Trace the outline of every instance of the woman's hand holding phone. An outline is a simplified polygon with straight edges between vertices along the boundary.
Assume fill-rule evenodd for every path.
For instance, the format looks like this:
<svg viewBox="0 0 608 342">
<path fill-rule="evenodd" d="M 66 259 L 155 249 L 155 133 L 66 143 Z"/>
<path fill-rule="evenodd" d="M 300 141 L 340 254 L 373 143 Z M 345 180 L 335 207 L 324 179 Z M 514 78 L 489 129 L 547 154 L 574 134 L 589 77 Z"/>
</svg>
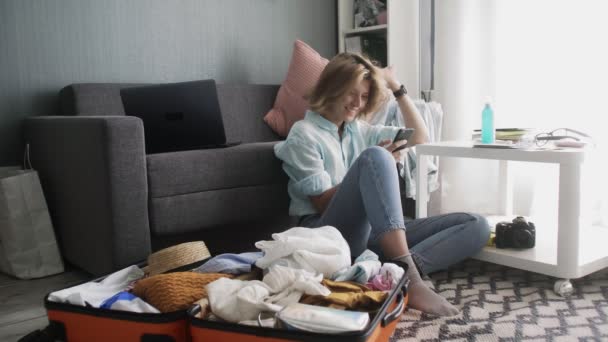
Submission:
<svg viewBox="0 0 608 342">
<path fill-rule="evenodd" d="M 411 128 L 401 128 L 397 133 L 393 141 L 393 145 L 397 144 L 399 142 L 403 142 L 398 146 L 392 150 L 392 152 L 396 152 L 405 148 L 407 144 L 407 138 L 408 140 L 413 133 L 414 133 L 415 129 Z"/>
<path fill-rule="evenodd" d="M 407 140 L 413 133 L 415 129 L 407 128 L 401 128 L 398 132 L 392 142 L 389 140 L 380 141 L 379 146 L 386 148 L 390 152 L 398 163 L 401 159 L 401 155 L 402 151 L 407 145 Z"/>
</svg>

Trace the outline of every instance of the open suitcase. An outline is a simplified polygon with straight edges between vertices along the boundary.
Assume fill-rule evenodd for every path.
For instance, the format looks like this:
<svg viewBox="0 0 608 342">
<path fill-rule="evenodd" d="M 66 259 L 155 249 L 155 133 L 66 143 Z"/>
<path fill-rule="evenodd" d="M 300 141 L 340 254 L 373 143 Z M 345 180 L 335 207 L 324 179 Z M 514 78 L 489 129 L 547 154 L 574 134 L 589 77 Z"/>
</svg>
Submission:
<svg viewBox="0 0 608 342">
<path fill-rule="evenodd" d="M 159 314 L 129 312 L 105 309 L 79 307 L 74 305 L 45 301 L 51 330 L 54 338 L 63 341 L 130 341 L 153 342 L 181 342 L 188 341 L 187 316 L 185 311 Z"/>
<path fill-rule="evenodd" d="M 388 341 L 395 330 L 398 322 L 407 304 L 408 298 L 405 270 L 404 276 L 400 280 L 396 288 L 391 291 L 384 303 L 372 319 L 364 331 L 354 333 L 334 334 L 325 334 L 319 333 L 250 326 L 223 322 L 209 321 L 194 317 L 200 310 L 200 306 L 196 305 L 188 311 L 189 321 L 189 332 L 192 342 L 223 341 L 277 342 L 292 341 L 330 342 Z M 399 265 L 406 268 L 406 264 Z"/>
<path fill-rule="evenodd" d="M 49 300 L 49 293 L 45 298 L 45 305 L 49 322 L 47 333 L 57 340 L 70 342 L 77 341 L 131 341 L 154 342 L 183 342 L 188 341 L 188 319 L 186 310 L 166 313 L 139 313 L 91 307 L 84 307 L 71 304 L 54 302 Z M 98 281 L 105 277 L 94 279 Z"/>
<path fill-rule="evenodd" d="M 344 334 L 326 334 L 278 329 L 204 320 L 194 317 L 201 308 L 197 305 L 187 310 L 164 313 L 139 313 L 106 309 L 54 302 L 49 300 L 50 293 L 46 295 L 44 302 L 50 325 L 41 332 L 37 331 L 24 337 L 19 341 L 65 341 L 69 342 L 88 341 L 131 341 L 154 342 L 249 341 L 261 341 L 265 342 L 282 341 L 388 341 L 395 329 L 399 318 L 407 304 L 407 291 L 405 273 L 395 288 L 390 292 L 382 306 L 374 316 L 364 331 Z M 403 267 L 407 274 L 407 264 L 398 263 Z M 101 281 L 105 276 L 92 280 Z M 82 282 L 68 287 L 87 283 Z"/>
<path fill-rule="evenodd" d="M 340 334 L 324 334 L 274 329 L 274 328 L 257 327 L 221 322 L 206 321 L 195 317 L 201 307 L 196 306 L 187 311 L 157 314 L 136 313 L 104 309 L 82 307 L 69 304 L 52 302 L 45 298 L 45 305 L 50 323 L 46 330 L 55 339 L 63 341 L 117 341 L 172 342 L 191 341 L 195 342 L 212 341 L 254 341 L 267 342 L 296 340 L 301 341 L 388 341 L 396 328 L 397 323 L 407 303 L 407 292 L 404 276 L 397 288 L 392 291 L 383 305 L 371 321 L 366 330 L 358 333 Z"/>
<path fill-rule="evenodd" d="M 70 342 L 85 341 L 117 341 L 182 342 L 189 341 L 187 309 L 163 313 L 141 313 L 108 309 L 55 302 L 50 300 L 51 293 L 47 293 L 44 302 L 47 313 L 49 324 L 45 329 L 32 332 L 24 337 L 21 341 L 53 341 L 57 340 Z M 203 241 L 195 241 L 166 248 L 150 255 L 147 260 L 137 264 L 140 269 L 151 272 L 154 267 L 158 274 L 168 271 L 180 271 L 180 268 L 174 268 L 172 262 L 179 261 L 181 266 L 193 268 L 209 260 L 210 254 Z M 93 281 L 98 283 L 111 275 L 106 275 L 92 280 L 86 281 L 66 287 L 66 289 Z M 169 262 L 158 262 L 163 259 Z"/>
</svg>

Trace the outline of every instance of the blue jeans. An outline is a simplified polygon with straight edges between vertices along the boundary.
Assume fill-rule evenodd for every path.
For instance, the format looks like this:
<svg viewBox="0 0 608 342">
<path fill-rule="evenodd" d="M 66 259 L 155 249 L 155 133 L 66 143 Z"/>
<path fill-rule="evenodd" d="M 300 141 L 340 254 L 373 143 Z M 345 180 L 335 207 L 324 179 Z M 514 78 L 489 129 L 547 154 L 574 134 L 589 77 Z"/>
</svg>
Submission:
<svg viewBox="0 0 608 342">
<path fill-rule="evenodd" d="M 430 273 L 447 267 L 477 253 L 489 239 L 490 231 L 487 221 L 482 216 L 466 213 L 453 213 L 418 219 L 409 220 L 405 223 L 402 211 L 397 172 L 394 158 L 384 147 L 370 147 L 359 156 L 348 171 L 325 211 L 322 215 L 317 214 L 301 217 L 300 226 L 309 227 L 334 226 L 340 231 L 349 245 L 352 258 L 359 256 L 365 249 L 369 248 L 382 255 L 377 241 L 382 234 L 395 229 L 406 229 L 406 239 L 412 255 L 422 273 Z"/>
</svg>

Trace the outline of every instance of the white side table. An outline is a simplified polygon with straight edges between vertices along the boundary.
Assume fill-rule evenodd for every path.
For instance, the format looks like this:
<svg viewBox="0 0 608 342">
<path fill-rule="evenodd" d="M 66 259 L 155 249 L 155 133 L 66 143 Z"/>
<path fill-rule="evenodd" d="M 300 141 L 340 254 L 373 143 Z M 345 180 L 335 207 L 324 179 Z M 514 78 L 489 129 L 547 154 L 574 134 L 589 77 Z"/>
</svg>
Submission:
<svg viewBox="0 0 608 342">
<path fill-rule="evenodd" d="M 416 201 L 416 213 L 418 218 L 426 217 L 429 197 L 427 177 L 421 177 L 427 174 L 427 156 L 453 157 L 498 160 L 501 189 L 497 192 L 504 197 L 498 199 L 502 205 L 502 215 L 515 216 L 512 212 L 512 180 L 509 174 L 509 161 L 516 161 L 559 164 L 559 191 L 557 219 L 542 220 L 530 219 L 536 226 L 536 247 L 527 250 L 499 249 L 492 247 L 485 247 L 475 258 L 481 260 L 561 278 L 555 282 L 555 291 L 562 296 L 572 289 L 569 279 L 582 277 L 608 266 L 608 230 L 604 227 L 594 227 L 587 223 L 581 209 L 581 169 L 586 153 L 580 149 L 552 150 L 530 150 L 491 148 L 474 148 L 471 142 L 449 141 L 416 146 L 418 163 Z"/>
</svg>

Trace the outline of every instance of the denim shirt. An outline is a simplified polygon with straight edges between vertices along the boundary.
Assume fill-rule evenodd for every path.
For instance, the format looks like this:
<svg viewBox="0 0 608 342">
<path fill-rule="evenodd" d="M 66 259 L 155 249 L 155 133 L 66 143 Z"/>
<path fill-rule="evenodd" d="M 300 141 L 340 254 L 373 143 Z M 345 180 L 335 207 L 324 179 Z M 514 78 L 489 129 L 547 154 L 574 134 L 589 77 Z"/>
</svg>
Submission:
<svg viewBox="0 0 608 342">
<path fill-rule="evenodd" d="M 307 111 L 304 119 L 297 122 L 292 127 L 286 140 L 274 146 L 275 156 L 283 161 L 283 168 L 289 178 L 288 190 L 291 200 L 289 212 L 293 216 L 301 216 L 317 213 L 309 197 L 318 195 L 339 184 L 354 161 L 368 147 L 377 145 L 381 140 L 393 140 L 399 128 L 380 125 L 372 125 L 360 120 L 355 120 L 344 125 L 344 129 L 341 140 L 336 125 L 315 112 Z"/>
</svg>

